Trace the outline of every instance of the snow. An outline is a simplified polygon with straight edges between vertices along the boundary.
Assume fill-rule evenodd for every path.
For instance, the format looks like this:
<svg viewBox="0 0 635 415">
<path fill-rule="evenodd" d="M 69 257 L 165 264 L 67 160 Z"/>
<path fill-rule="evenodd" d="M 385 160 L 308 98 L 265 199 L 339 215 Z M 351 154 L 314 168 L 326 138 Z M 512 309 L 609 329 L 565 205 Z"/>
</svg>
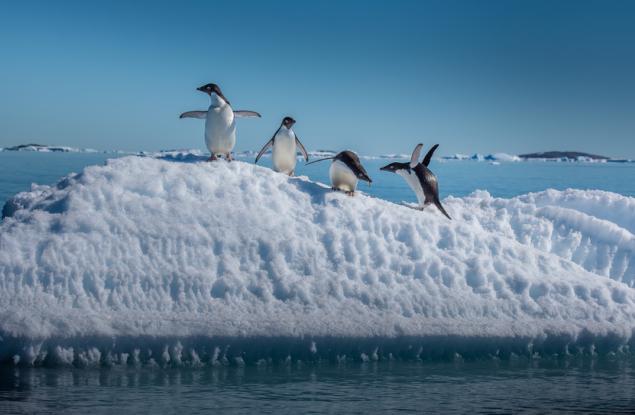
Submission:
<svg viewBox="0 0 635 415">
<path fill-rule="evenodd" d="M 377 156 L 371 155 L 364 155 L 360 156 L 361 159 L 374 160 L 384 159 L 399 160 L 399 159 L 404 160 L 409 160 L 411 156 L 410 154 L 400 153 L 390 153 L 386 154 L 382 154 Z"/>
<path fill-rule="evenodd" d="M 445 160 L 466 160 L 470 159 L 470 156 L 465 154 L 460 154 L 458 153 L 451 156 L 443 156 L 442 159 Z"/>
<path fill-rule="evenodd" d="M 591 157 L 580 156 L 573 158 L 564 157 L 558 158 L 534 158 L 524 159 L 516 155 L 500 152 L 487 154 L 475 153 L 471 155 L 461 154 L 456 154 L 448 156 L 442 156 L 441 160 L 479 161 L 498 162 L 518 162 L 522 161 L 531 162 L 570 162 L 593 163 L 618 162 L 630 162 L 630 160 L 617 160 L 595 159 Z"/>
<path fill-rule="evenodd" d="M 509 199 L 494 198 L 482 190 L 464 198 L 448 197 L 442 202 L 455 220 L 449 221 L 432 208 L 421 212 L 362 194 L 352 198 L 302 177 L 289 178 L 263 167 L 241 162 L 181 163 L 173 154 L 172 158 L 126 157 L 107 161 L 105 166 L 91 166 L 53 186 L 35 186 L 32 191 L 19 194 L 6 205 L 0 229 L 0 362 L 28 365 L 53 364 L 83 366 L 120 364 L 179 365 L 249 364 L 260 361 L 369 359 L 495 356 L 625 352 L 632 343 L 635 324 L 635 199 L 601 191 L 550 190 Z"/>
<path fill-rule="evenodd" d="M 0 151 L 19 151 L 42 152 L 63 152 L 86 153 L 94 153 L 98 152 L 97 150 L 88 148 L 77 148 L 65 146 L 61 146 L 39 145 L 36 144 L 32 145 L 27 145 L 14 147 L 4 148 L 0 148 Z"/>
<path fill-rule="evenodd" d="M 521 161 L 521 158 L 515 155 L 511 155 L 506 153 L 496 153 L 484 155 L 479 153 L 476 153 L 471 156 L 459 153 L 449 156 L 443 156 L 442 159 L 445 160 L 470 160 L 474 161 L 507 162 L 514 162 Z"/>
<path fill-rule="evenodd" d="M 521 159 L 516 155 L 512 155 L 505 153 L 497 153 L 489 155 L 485 158 L 488 160 L 491 160 L 509 162 L 514 162 L 521 161 Z"/>
</svg>

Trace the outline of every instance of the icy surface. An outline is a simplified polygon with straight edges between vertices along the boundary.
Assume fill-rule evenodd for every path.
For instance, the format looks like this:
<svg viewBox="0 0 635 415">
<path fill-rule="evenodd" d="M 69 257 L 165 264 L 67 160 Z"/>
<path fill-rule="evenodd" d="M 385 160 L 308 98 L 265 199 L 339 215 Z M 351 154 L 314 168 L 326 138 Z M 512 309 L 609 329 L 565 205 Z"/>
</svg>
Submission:
<svg viewBox="0 0 635 415">
<path fill-rule="evenodd" d="M 463 160 L 482 161 L 486 161 L 513 162 L 522 161 L 522 159 L 518 156 L 505 153 L 496 153 L 484 155 L 479 153 L 476 153 L 471 156 L 463 154 L 456 154 L 449 156 L 444 156 L 440 158 L 443 160 Z"/>
<path fill-rule="evenodd" d="M 507 199 L 493 198 L 483 190 L 464 198 L 448 197 L 442 202 L 454 220 L 449 221 L 432 208 L 422 212 L 361 194 L 352 198 L 302 177 L 291 178 L 244 162 L 179 163 L 175 154 L 169 161 L 146 157 L 123 157 L 68 177 L 54 187 L 38 186 L 8 202 L 0 228 L 0 361 L 33 364 L 45 362 L 79 365 L 144 362 L 148 364 L 255 361 L 269 358 L 364 357 L 476 354 L 588 353 L 622 351 L 631 344 L 635 318 L 635 199 L 600 191 L 548 191 Z"/>
</svg>

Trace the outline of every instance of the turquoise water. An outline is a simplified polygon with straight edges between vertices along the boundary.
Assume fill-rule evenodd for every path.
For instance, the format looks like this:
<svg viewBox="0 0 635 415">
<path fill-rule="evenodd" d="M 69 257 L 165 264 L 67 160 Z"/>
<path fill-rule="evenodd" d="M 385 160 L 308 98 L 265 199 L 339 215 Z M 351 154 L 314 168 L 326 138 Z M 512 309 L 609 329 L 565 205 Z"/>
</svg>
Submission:
<svg viewBox="0 0 635 415">
<path fill-rule="evenodd" d="M 453 161 L 442 162 L 435 160 L 429 165 L 439 180 L 441 197 L 452 196 L 464 196 L 478 189 L 488 190 L 495 197 L 511 197 L 548 188 L 561 189 L 571 188 L 607 190 L 629 196 L 635 196 L 635 163 L 622 164 L 616 163 L 572 163 L 538 162 L 503 163 L 495 166 L 487 162 Z M 62 177 L 72 172 L 79 172 L 88 165 L 102 164 L 109 158 L 118 157 L 118 154 L 90 153 L 46 153 L 24 152 L 0 152 L 0 206 L 13 195 L 21 191 L 29 190 L 32 183 L 52 185 Z M 363 192 L 395 202 L 416 202 L 415 197 L 402 178 L 394 174 L 378 170 L 390 160 L 362 160 L 373 181 L 371 187 L 361 181 L 358 188 Z M 298 163 L 297 175 L 308 175 L 313 180 L 328 183 L 328 161 L 304 167 L 302 163 Z M 260 164 L 267 166 L 270 162 L 270 158 L 263 158 Z M 243 160 L 252 163 L 252 158 Z"/>
<path fill-rule="evenodd" d="M 446 413 L 469 414 L 510 413 L 632 413 L 635 409 L 635 385 L 634 366 L 631 361 L 615 360 L 531 361 L 524 360 L 515 362 L 400 363 L 392 362 L 334 365 L 316 365 L 272 367 L 228 367 L 197 369 L 139 369 L 135 368 L 91 369 L 4 369 L 0 374 L 0 413 L 63 413 L 67 414 L 138 413 L 232 413 L 241 414 L 264 413 Z"/>
</svg>

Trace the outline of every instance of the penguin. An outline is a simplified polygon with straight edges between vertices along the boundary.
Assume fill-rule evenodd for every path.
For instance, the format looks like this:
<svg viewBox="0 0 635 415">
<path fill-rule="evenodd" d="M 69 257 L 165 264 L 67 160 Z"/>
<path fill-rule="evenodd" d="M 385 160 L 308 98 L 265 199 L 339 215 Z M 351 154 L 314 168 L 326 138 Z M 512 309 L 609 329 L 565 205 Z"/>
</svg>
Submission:
<svg viewBox="0 0 635 415">
<path fill-rule="evenodd" d="M 343 191 L 350 196 L 354 195 L 357 185 L 358 180 L 362 180 L 372 184 L 372 181 L 365 169 L 361 164 L 358 155 L 351 151 L 345 150 L 332 157 L 323 158 L 306 164 L 306 165 L 326 160 L 333 160 L 329 169 L 329 174 L 332 185 L 332 189 Z"/>
<path fill-rule="evenodd" d="M 229 101 L 223 94 L 219 86 L 213 83 L 209 83 L 196 89 L 210 95 L 211 103 L 208 111 L 190 111 L 182 113 L 179 118 L 197 118 L 206 120 L 205 129 L 205 139 L 207 147 L 211 154 L 209 161 L 217 160 L 219 156 L 224 155 L 227 161 L 231 161 L 232 157 L 231 153 L 236 143 L 235 124 L 235 117 L 261 117 L 261 115 L 255 111 L 233 110 Z"/>
<path fill-rule="evenodd" d="M 418 160 L 423 144 L 419 143 L 415 148 L 413 152 L 409 163 L 405 163 L 395 162 L 380 168 L 380 170 L 396 173 L 403 177 L 411 188 L 415 193 L 420 206 L 419 209 L 422 210 L 430 204 L 434 204 L 447 218 L 451 220 L 451 218 L 442 205 L 439 199 L 438 192 L 438 182 L 436 177 L 427 167 L 431 160 L 432 156 L 439 144 L 434 145 L 426 155 L 420 164 Z"/>
<path fill-rule="evenodd" d="M 272 147 L 272 154 L 273 170 L 293 176 L 297 162 L 296 153 L 298 149 L 308 163 L 309 157 L 307 151 L 292 128 L 296 122 L 292 117 L 286 116 L 282 121 L 281 125 L 270 140 L 265 144 L 256 157 L 255 164 L 271 145 Z"/>
</svg>

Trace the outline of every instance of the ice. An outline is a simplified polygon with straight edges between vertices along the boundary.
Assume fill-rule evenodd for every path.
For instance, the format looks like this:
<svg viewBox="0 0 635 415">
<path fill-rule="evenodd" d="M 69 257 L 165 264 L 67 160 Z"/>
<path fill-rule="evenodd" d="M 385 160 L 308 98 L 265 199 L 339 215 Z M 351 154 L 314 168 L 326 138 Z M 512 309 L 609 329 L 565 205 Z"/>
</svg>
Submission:
<svg viewBox="0 0 635 415">
<path fill-rule="evenodd" d="M 476 161 L 505 162 L 514 162 L 521 161 L 521 158 L 515 155 L 511 155 L 506 153 L 496 153 L 484 155 L 479 153 L 476 153 L 471 156 L 463 154 L 456 154 L 449 156 L 444 156 L 440 158 L 443 160 L 469 160 Z"/>
<path fill-rule="evenodd" d="M 521 161 L 521 159 L 516 155 L 512 155 L 505 153 L 494 153 L 496 154 L 491 154 L 487 156 L 486 155 L 486 160 L 491 160 L 508 162 L 512 162 Z"/>
<path fill-rule="evenodd" d="M 449 221 L 433 209 L 417 211 L 360 193 L 352 198 L 304 177 L 290 178 L 265 168 L 242 162 L 180 163 L 178 154 L 166 159 L 124 156 L 68 177 L 55 186 L 39 186 L 8 201 L 0 228 L 0 363 L 28 365 L 53 364 L 83 366 L 123 364 L 173 366 L 328 360 L 422 359 L 485 356 L 528 356 L 626 352 L 632 343 L 635 324 L 634 257 L 635 199 L 601 191 L 550 190 L 509 199 L 494 198 L 482 190 L 464 198 L 448 197 L 442 202 L 454 220 Z"/>
</svg>

